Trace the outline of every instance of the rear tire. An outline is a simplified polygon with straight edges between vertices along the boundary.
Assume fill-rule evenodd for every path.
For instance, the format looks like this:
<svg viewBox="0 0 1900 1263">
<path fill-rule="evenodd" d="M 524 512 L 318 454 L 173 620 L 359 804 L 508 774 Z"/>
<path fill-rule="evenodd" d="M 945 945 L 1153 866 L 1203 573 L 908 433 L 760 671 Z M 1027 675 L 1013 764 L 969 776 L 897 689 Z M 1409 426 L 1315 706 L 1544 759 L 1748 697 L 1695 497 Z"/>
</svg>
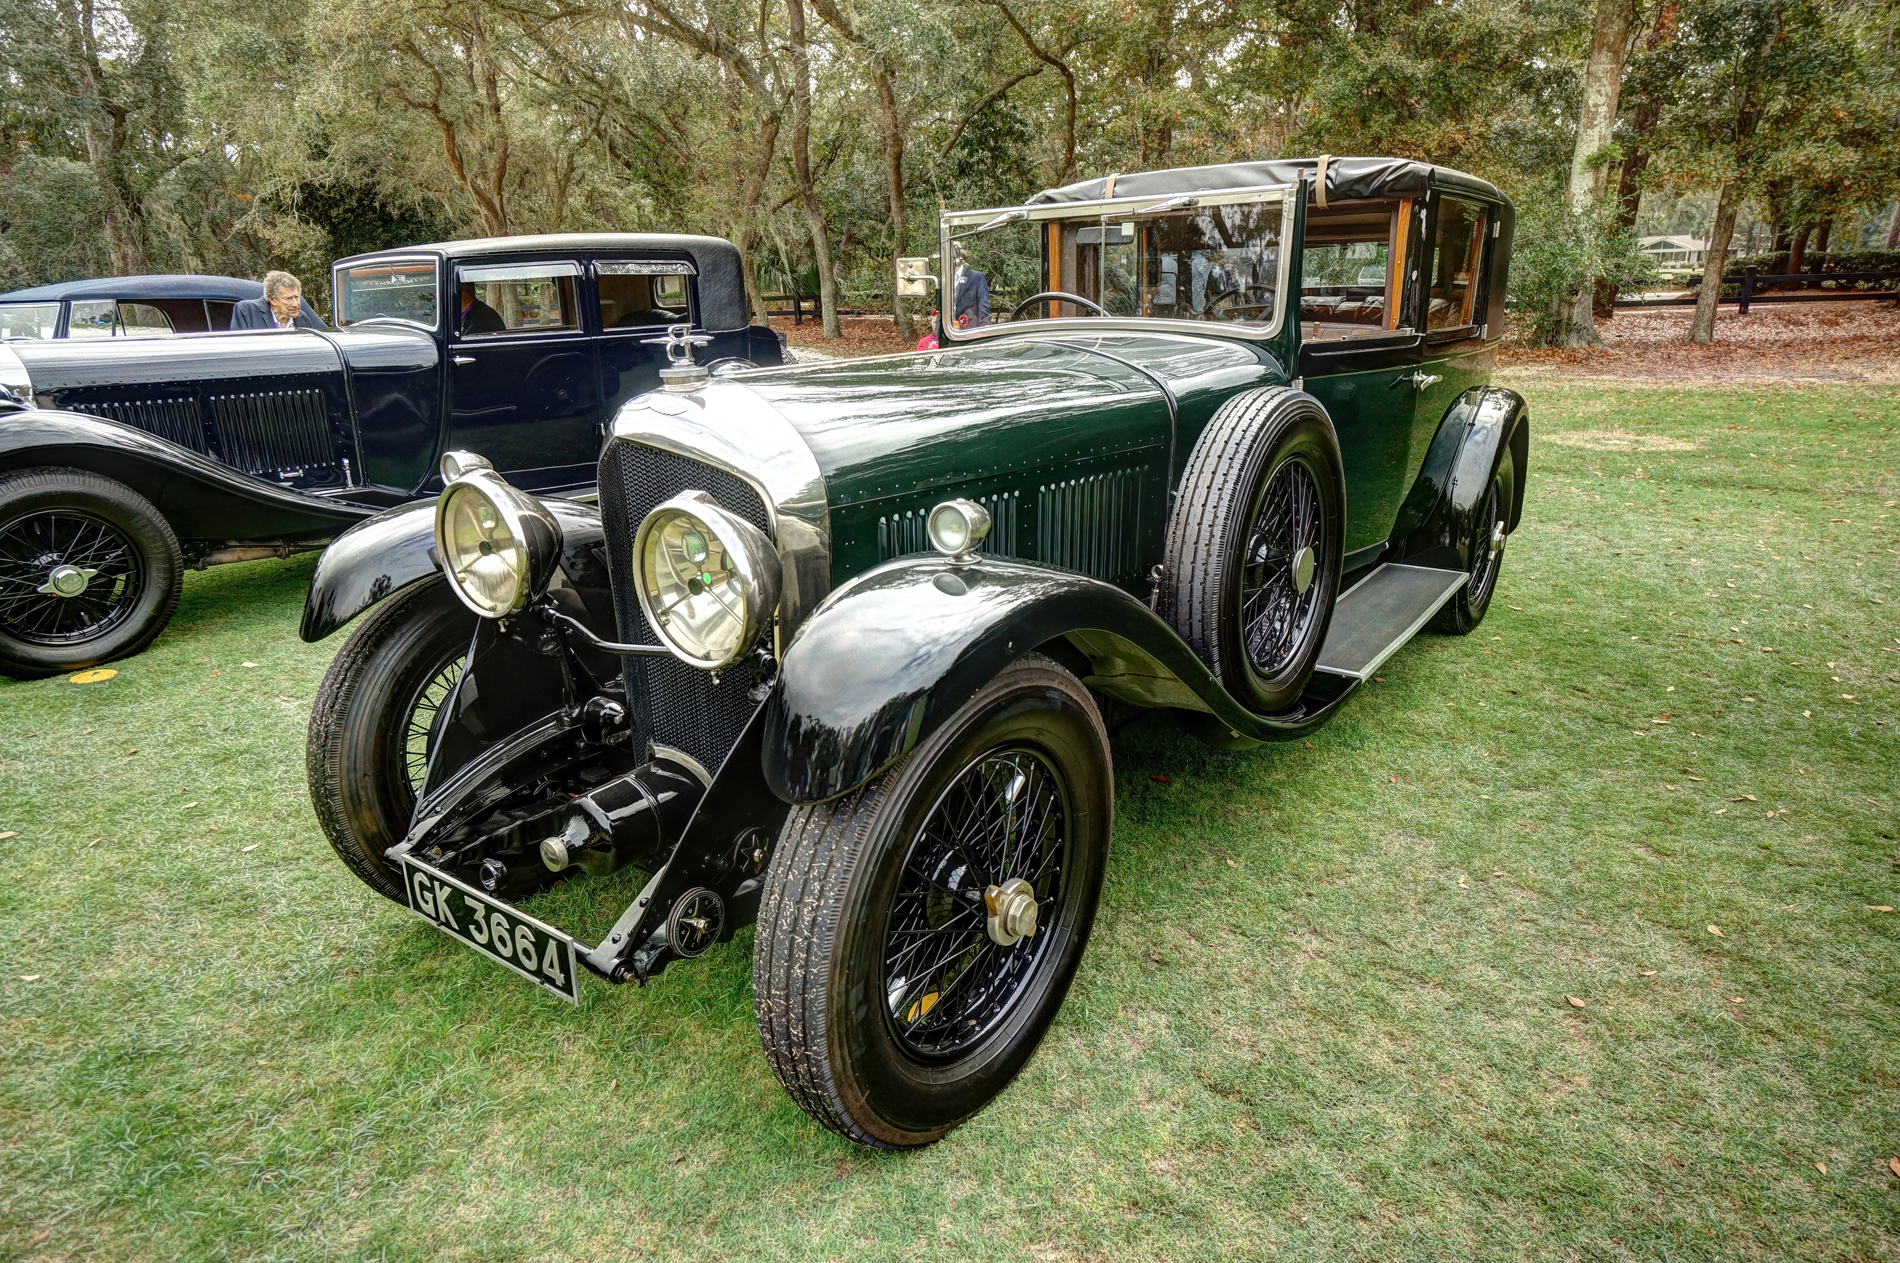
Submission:
<svg viewBox="0 0 1900 1263">
<path fill-rule="evenodd" d="M 1431 623 L 1431 629 L 1442 634 L 1467 635 L 1482 622 L 1495 591 L 1502 564 L 1510 511 L 1515 491 L 1516 472 L 1514 456 L 1508 446 L 1502 454 L 1485 497 L 1474 518 L 1469 545 L 1471 560 L 1469 581 L 1448 600 Z"/>
<path fill-rule="evenodd" d="M 1330 420 L 1316 398 L 1282 386 L 1234 396 L 1217 411 L 1198 441 L 1184 471 L 1167 541 L 1163 593 L 1174 628 L 1234 697 L 1258 713 L 1271 714 L 1290 707 L 1305 689 L 1326 636 L 1338 590 L 1344 533 L 1345 495 L 1340 453 Z"/>
<path fill-rule="evenodd" d="M 120 482 L 83 469 L 39 468 L 0 475 L 0 673 L 23 679 L 44 678 L 134 655 L 148 647 L 173 617 L 182 589 L 183 559 L 177 537 L 152 503 Z"/>
<path fill-rule="evenodd" d="M 766 1056 L 777 1078 L 801 1109 L 830 1130 L 867 1146 L 892 1150 L 929 1144 L 979 1111 L 1007 1086 L 1034 1051 L 1063 1002 L 1093 924 L 1112 821 L 1113 789 L 1107 733 L 1088 692 L 1071 673 L 1037 654 L 1013 662 L 912 753 L 870 784 L 836 801 L 795 809 L 781 831 L 766 878 L 753 966 L 756 1017 Z M 1015 880 L 1038 907 L 1034 932 L 1006 943 L 991 935 L 985 892 Z"/>
<path fill-rule="evenodd" d="M 459 676 L 477 619 L 440 580 L 379 605 L 353 632 L 325 675 L 314 705 L 307 738 L 307 774 L 312 803 L 331 846 L 357 876 L 378 893 L 406 906 L 400 875 L 383 854 L 406 835 L 432 744 L 438 712 Z"/>
</svg>

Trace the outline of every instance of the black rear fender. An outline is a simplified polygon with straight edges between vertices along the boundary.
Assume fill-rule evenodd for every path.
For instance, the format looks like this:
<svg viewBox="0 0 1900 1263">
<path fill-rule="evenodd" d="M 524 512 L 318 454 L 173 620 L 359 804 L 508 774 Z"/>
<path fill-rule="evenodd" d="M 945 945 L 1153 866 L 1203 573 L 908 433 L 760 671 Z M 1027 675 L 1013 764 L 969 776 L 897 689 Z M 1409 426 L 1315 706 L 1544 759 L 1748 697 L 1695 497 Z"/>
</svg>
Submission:
<svg viewBox="0 0 1900 1263">
<path fill-rule="evenodd" d="M 377 603 L 411 585 L 439 577 L 433 534 L 435 499 L 398 506 L 366 519 L 333 541 L 318 560 L 299 629 L 303 640 L 312 643 L 323 639 Z M 573 595 L 563 600 L 563 610 L 586 623 L 598 638 L 611 641 L 615 636 L 600 517 L 597 507 L 554 497 L 542 501 L 561 525 L 564 543 L 555 588 Z"/>
<path fill-rule="evenodd" d="M 1092 689 L 1140 706 L 1185 711 L 1196 734 L 1216 744 L 1239 747 L 1299 737 L 1323 723 L 1351 689 L 1327 675 L 1292 709 L 1278 716 L 1257 716 L 1228 694 L 1176 633 L 1142 603 L 1117 587 L 1088 577 L 1022 562 L 985 557 L 979 565 L 953 569 L 941 558 L 906 558 L 877 567 L 838 589 L 812 614 L 785 651 L 777 686 L 767 704 L 762 755 L 766 781 L 777 797 L 796 803 L 821 801 L 849 792 L 874 778 L 942 724 L 1011 659 L 1039 648 L 1079 667 L 1086 660 L 1084 680 Z"/>
<path fill-rule="evenodd" d="M 39 467 L 84 469 L 121 482 L 154 503 L 180 539 L 315 541 L 335 535 L 367 517 L 372 510 L 324 499 L 267 483 L 143 430 L 87 414 L 41 409 L 8 412 L 0 429 L 0 471 Z"/>
<path fill-rule="evenodd" d="M 1521 518 L 1527 470 L 1529 431 L 1528 407 L 1521 396 L 1505 387 L 1477 386 L 1458 397 L 1441 421 L 1421 470 L 1397 517 L 1391 539 L 1398 550 L 1384 559 L 1469 571 L 1473 518 L 1480 512 L 1500 460 L 1508 450 L 1513 458 L 1516 474 L 1507 528 L 1514 531 Z"/>
</svg>

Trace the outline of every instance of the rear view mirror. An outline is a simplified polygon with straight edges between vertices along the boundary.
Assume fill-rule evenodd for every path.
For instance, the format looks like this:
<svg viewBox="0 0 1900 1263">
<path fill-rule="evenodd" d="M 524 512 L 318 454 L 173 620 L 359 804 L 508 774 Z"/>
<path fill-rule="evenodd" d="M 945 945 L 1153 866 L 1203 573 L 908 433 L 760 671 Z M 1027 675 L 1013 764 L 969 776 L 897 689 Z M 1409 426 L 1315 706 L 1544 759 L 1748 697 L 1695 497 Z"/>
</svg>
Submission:
<svg viewBox="0 0 1900 1263">
<path fill-rule="evenodd" d="M 926 257 L 899 258 L 895 261 L 896 293 L 901 297 L 930 297 L 932 285 L 937 284 L 937 278 L 927 270 L 931 260 Z"/>
</svg>

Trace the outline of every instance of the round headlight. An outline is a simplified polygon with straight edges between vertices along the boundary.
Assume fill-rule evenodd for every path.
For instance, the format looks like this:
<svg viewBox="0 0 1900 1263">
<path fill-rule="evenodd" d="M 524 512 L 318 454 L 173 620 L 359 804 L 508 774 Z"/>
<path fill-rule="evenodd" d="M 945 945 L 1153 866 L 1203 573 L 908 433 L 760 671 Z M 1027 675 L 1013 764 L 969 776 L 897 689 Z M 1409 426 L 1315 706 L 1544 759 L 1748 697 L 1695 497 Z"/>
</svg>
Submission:
<svg viewBox="0 0 1900 1263">
<path fill-rule="evenodd" d="M 539 502 L 515 489 L 490 469 L 475 466 L 448 484 L 438 501 L 435 522 L 436 546 L 444 571 L 458 597 L 479 616 L 501 619 L 518 611 L 545 588 L 561 545 L 560 525 Z"/>
<path fill-rule="evenodd" d="M 778 603 L 780 564 L 771 542 L 758 528 L 718 507 L 704 492 L 689 491 L 656 507 L 641 524 L 634 542 L 639 600 L 652 626 L 675 655 L 695 666 L 716 670 L 730 665 L 750 649 L 770 622 Z"/>
<path fill-rule="evenodd" d="M 492 463 L 480 454 L 464 450 L 449 450 L 442 455 L 439 462 L 439 472 L 445 484 L 450 482 L 475 469 L 493 469 Z"/>
<path fill-rule="evenodd" d="M 969 554 L 987 537 L 991 527 L 991 517 L 987 510 L 974 501 L 958 499 L 945 502 L 935 507 L 927 519 L 926 532 L 933 546 L 941 552 L 954 557 Z"/>
</svg>

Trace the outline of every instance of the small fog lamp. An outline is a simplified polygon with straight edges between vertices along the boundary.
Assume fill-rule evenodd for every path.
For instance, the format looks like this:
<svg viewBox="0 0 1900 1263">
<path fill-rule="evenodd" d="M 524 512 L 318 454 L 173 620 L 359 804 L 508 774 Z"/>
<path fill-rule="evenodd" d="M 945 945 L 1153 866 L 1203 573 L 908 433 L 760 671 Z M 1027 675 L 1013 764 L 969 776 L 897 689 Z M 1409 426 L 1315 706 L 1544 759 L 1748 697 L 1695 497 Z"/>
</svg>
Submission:
<svg viewBox="0 0 1900 1263">
<path fill-rule="evenodd" d="M 480 454 L 464 450 L 451 450 L 444 453 L 439 462 L 439 472 L 445 484 L 452 482 L 466 473 L 476 469 L 493 469 L 492 463 Z"/>
<path fill-rule="evenodd" d="M 932 510 L 927 521 L 926 531 L 932 546 L 958 564 L 967 564 L 976 549 L 988 535 L 991 528 L 991 516 L 982 505 L 965 499 L 943 502 Z"/>
</svg>

